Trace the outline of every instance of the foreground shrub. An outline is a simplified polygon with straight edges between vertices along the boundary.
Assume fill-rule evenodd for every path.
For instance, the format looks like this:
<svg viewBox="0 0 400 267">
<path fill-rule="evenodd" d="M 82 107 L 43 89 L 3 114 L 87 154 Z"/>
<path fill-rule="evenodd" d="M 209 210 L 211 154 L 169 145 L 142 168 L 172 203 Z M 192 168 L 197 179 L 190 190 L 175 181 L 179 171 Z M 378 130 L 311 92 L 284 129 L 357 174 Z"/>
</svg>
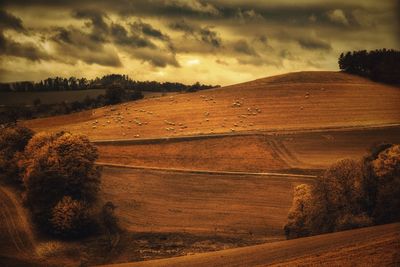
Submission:
<svg viewBox="0 0 400 267">
<path fill-rule="evenodd" d="M 64 195 L 69 195 L 75 199 L 89 202 L 95 199 L 99 189 L 100 179 L 100 175 L 99 168 L 93 165 L 98 156 L 96 147 L 93 146 L 86 137 L 65 132 L 61 132 L 56 134 L 42 134 L 34 137 L 28 145 L 26 151 L 26 161 L 24 177 L 24 183 L 26 188 L 27 200 L 34 203 L 42 197 L 46 202 L 54 204 L 60 200 Z"/>
<path fill-rule="evenodd" d="M 23 155 L 22 153 L 25 147 L 33 135 L 33 131 L 25 127 L 21 126 L 15 125 L 0 129 L 0 177 L 2 180 L 16 184 L 21 184 L 22 180 L 19 171 L 19 165 L 21 160 L 23 160 Z"/>
<path fill-rule="evenodd" d="M 52 210 L 52 213 L 50 221 L 51 222 L 52 230 L 55 235 L 66 237 L 71 237 L 82 236 L 88 234 L 91 227 L 90 227 L 93 223 L 92 218 L 89 211 L 89 207 L 82 201 L 74 200 L 69 196 L 64 196 L 55 206 Z"/>
<path fill-rule="evenodd" d="M 312 234 L 312 231 L 309 218 L 313 217 L 313 214 L 316 210 L 313 205 L 315 201 L 313 201 L 312 187 L 310 185 L 302 184 L 296 187 L 294 191 L 293 204 L 290 210 L 288 217 L 288 222 L 284 229 L 285 233 L 288 238 L 302 237 Z"/>
<path fill-rule="evenodd" d="M 287 238 L 293 238 L 362 227 L 388 222 L 400 221 L 400 146 L 384 144 L 375 147 L 371 150 L 370 155 L 366 156 L 362 163 L 351 160 L 343 160 L 331 166 L 314 185 L 301 185 L 295 188 L 293 204 L 288 216 L 288 222 L 284 228 Z"/>
<path fill-rule="evenodd" d="M 89 141 L 85 136 L 76 135 L 66 132 L 60 132 L 55 134 L 39 134 L 32 138 L 25 150 L 25 154 L 26 160 L 24 166 L 24 171 L 25 201 L 29 206 L 35 219 L 43 230 L 47 230 L 52 228 L 51 219 L 53 216 L 53 208 L 62 200 L 64 196 L 68 196 L 77 201 L 81 201 L 89 205 L 95 201 L 99 190 L 100 180 L 100 169 L 93 164 L 98 157 L 97 150 Z"/>
<path fill-rule="evenodd" d="M 344 215 L 340 217 L 336 220 L 335 231 L 340 231 L 353 229 L 358 228 L 365 227 L 373 225 L 373 221 L 372 218 L 365 214 L 360 214 L 356 215 L 352 214 L 344 214 Z"/>
<path fill-rule="evenodd" d="M 377 185 L 376 194 L 376 202 L 372 214 L 377 223 L 387 223 L 395 221 L 400 221 L 400 145 L 394 145 L 382 151 L 372 162 L 373 172 Z"/>
</svg>

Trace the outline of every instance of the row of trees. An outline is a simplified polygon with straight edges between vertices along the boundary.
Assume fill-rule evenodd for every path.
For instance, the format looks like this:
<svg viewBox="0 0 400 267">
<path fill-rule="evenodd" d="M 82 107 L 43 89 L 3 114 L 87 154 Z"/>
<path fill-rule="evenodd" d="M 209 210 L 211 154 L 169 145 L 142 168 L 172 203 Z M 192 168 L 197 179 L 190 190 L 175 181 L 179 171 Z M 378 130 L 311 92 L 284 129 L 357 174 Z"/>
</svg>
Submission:
<svg viewBox="0 0 400 267">
<path fill-rule="evenodd" d="M 94 98 L 88 96 L 82 101 L 67 102 L 63 101 L 55 104 L 42 104 L 39 98 L 33 102 L 34 106 L 9 106 L 3 107 L 0 111 L 0 124 L 14 123 L 21 119 L 32 119 L 34 118 L 51 116 L 67 114 L 101 107 L 108 105 L 116 104 L 128 101 L 132 101 L 142 99 L 143 95 L 140 91 L 134 90 L 127 90 L 119 88 L 108 88 L 104 95 L 100 95 Z"/>
<path fill-rule="evenodd" d="M 339 58 L 339 66 L 341 70 L 349 73 L 358 75 L 372 79 L 372 80 L 392 84 L 400 84 L 400 51 L 383 49 L 368 51 L 365 50 L 342 53 Z"/>
<path fill-rule="evenodd" d="M 108 231 L 114 231 L 117 227 L 117 222 L 113 212 L 109 210 L 109 202 L 104 206 L 102 211 L 98 211 L 98 194 L 100 187 L 101 169 L 94 164 L 98 156 L 97 149 L 85 136 L 72 134 L 68 132 L 48 133 L 41 133 L 35 134 L 30 130 L 24 127 L 14 125 L 0 130 L 0 168 L 1 180 L 18 185 L 22 191 L 24 202 L 30 210 L 34 221 L 41 231 L 58 236 L 70 238 L 84 236 L 97 230 L 99 225 L 104 225 Z"/>
<path fill-rule="evenodd" d="M 201 84 L 198 82 L 192 85 L 187 85 L 180 83 L 165 82 L 161 83 L 156 81 L 134 81 L 127 75 L 111 74 L 100 77 L 102 78 L 96 77 L 95 79 L 77 78 L 76 77 L 64 78 L 60 77 L 48 78 L 39 82 L 32 82 L 28 81 L 8 83 L 4 83 L 0 84 L 0 91 L 25 91 L 29 92 L 52 91 L 78 90 L 95 89 L 109 89 L 107 88 L 141 91 L 168 92 L 182 92 L 186 91 L 190 92 L 217 87 L 219 86 L 205 85 Z"/>
<path fill-rule="evenodd" d="M 350 229 L 372 225 L 400 221 L 400 145 L 383 144 L 373 148 L 369 154 L 360 161 L 348 160 L 343 160 L 330 167 L 314 185 L 301 184 L 295 188 L 293 204 L 288 216 L 288 222 L 284 229 L 288 239 Z"/>
</svg>

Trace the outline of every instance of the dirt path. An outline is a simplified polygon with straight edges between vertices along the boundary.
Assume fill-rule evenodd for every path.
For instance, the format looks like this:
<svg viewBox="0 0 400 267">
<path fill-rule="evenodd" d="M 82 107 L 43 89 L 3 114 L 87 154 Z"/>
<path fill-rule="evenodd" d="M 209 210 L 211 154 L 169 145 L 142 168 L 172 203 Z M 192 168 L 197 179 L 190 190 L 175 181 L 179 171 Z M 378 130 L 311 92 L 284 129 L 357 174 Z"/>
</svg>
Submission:
<svg viewBox="0 0 400 267">
<path fill-rule="evenodd" d="M 0 255 L 7 256 L 13 253 L 20 257 L 27 258 L 31 258 L 34 254 L 34 240 L 32 231 L 26 218 L 25 212 L 20 205 L 14 195 L 7 189 L 3 187 L 0 187 L 0 217 L 2 237 Z"/>
</svg>

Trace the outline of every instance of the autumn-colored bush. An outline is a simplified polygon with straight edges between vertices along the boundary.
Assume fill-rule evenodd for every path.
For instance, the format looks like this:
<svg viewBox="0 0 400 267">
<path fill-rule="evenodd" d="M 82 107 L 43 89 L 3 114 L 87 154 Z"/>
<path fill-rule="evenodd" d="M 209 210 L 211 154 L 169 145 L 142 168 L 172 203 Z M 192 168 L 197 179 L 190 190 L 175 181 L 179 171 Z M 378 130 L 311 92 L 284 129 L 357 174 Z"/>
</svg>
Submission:
<svg viewBox="0 0 400 267">
<path fill-rule="evenodd" d="M 49 224 L 53 215 L 53 208 L 60 203 L 64 196 L 68 196 L 77 201 L 81 201 L 89 205 L 95 201 L 99 190 L 100 180 L 100 170 L 94 163 L 98 156 L 96 147 L 84 136 L 72 134 L 67 132 L 60 132 L 55 134 L 43 133 L 34 136 L 28 144 L 25 150 L 25 154 L 26 160 L 24 166 L 24 174 L 23 178 L 25 189 L 25 201 L 30 208 L 35 219 L 45 230 L 49 230 Z"/>
<path fill-rule="evenodd" d="M 374 224 L 372 218 L 365 214 L 366 213 L 356 215 L 347 213 L 336 219 L 335 231 L 340 231 L 353 229 L 357 228 L 370 226 Z"/>
<path fill-rule="evenodd" d="M 372 162 L 373 174 L 376 180 L 377 187 L 376 192 L 375 204 L 372 215 L 377 223 L 387 223 L 395 221 L 400 221 L 400 145 L 393 145 L 380 153 Z"/>
<path fill-rule="evenodd" d="M 324 175 L 318 179 L 314 185 L 300 185 L 295 188 L 293 204 L 288 216 L 288 222 L 284 228 L 287 238 L 293 238 L 331 232 L 351 229 L 389 222 L 400 221 L 400 145 L 383 144 L 374 147 L 361 163 L 353 160 L 343 160 L 333 165 L 325 171 Z"/>
<path fill-rule="evenodd" d="M 3 181 L 10 182 L 16 184 L 21 184 L 22 180 L 20 176 L 19 169 L 19 163 L 23 160 L 23 156 L 22 152 L 30 139 L 31 139 L 33 135 L 33 131 L 27 128 L 22 126 L 13 125 L 0 129 L 0 177 Z"/>
<path fill-rule="evenodd" d="M 55 234 L 60 236 L 69 237 L 81 236 L 87 233 L 92 220 L 90 215 L 89 208 L 83 201 L 74 200 L 69 196 L 65 196 L 53 207 L 52 212 L 51 218 L 50 220 L 53 232 Z"/>
<path fill-rule="evenodd" d="M 314 198 L 312 190 L 313 190 L 312 186 L 306 184 L 303 184 L 296 186 L 294 192 L 293 203 L 288 216 L 288 222 L 284 228 L 286 236 L 291 239 L 299 237 L 308 236 L 312 234 L 313 230 L 310 224 L 311 220 L 309 219 L 315 216 L 314 215 L 317 211 L 314 206 Z"/>
<path fill-rule="evenodd" d="M 26 149 L 26 159 L 24 178 L 24 182 L 26 189 L 27 201 L 37 202 L 39 194 L 49 203 L 56 203 L 59 199 L 65 195 L 69 195 L 75 199 L 89 202 L 95 199 L 100 186 L 100 175 L 99 168 L 93 164 L 98 156 L 96 147 L 85 137 L 80 135 L 76 135 L 66 132 L 54 134 L 41 134 L 32 138 Z"/>
<path fill-rule="evenodd" d="M 346 218 L 357 216 L 360 212 L 360 183 L 361 171 L 360 164 L 352 160 L 342 160 L 330 167 L 318 181 L 313 185 L 298 185 L 295 189 L 293 204 L 288 216 L 288 222 L 285 227 L 285 231 L 287 238 L 294 238 L 336 231 L 339 226 L 341 226 Z"/>
</svg>

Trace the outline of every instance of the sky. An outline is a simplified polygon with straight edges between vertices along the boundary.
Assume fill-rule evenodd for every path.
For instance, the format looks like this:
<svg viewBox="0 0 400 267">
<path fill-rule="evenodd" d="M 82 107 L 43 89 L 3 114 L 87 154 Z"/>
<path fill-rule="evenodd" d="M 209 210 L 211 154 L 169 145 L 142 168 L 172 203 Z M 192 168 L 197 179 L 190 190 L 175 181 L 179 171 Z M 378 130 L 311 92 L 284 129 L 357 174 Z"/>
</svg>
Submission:
<svg viewBox="0 0 400 267">
<path fill-rule="evenodd" d="M 394 0 L 298 0 L 294 1 L 284 0 L 215 0 L 211 1 L 199 0 L 74 0 L 67 1 L 55 0 L 0 0 L 0 82 L 21 81 L 35 81 L 55 76 L 68 77 L 72 76 L 91 78 L 113 73 L 128 74 L 132 79 L 180 82 L 190 84 L 198 81 L 205 84 L 226 85 L 289 72 L 313 70 L 338 70 L 337 59 L 341 52 L 352 50 L 387 48 L 400 49 L 400 1 Z"/>
</svg>

